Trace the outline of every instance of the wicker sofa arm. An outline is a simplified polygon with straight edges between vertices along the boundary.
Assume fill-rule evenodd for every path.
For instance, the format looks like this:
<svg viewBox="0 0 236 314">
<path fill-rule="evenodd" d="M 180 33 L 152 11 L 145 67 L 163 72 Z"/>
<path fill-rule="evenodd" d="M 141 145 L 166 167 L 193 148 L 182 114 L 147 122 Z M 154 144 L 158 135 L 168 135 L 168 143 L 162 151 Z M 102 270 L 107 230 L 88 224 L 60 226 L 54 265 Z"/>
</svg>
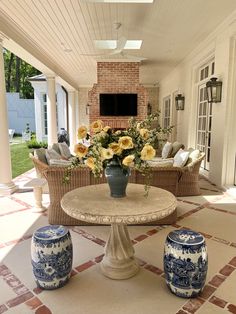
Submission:
<svg viewBox="0 0 236 314">
<path fill-rule="evenodd" d="M 151 176 L 149 180 L 147 182 L 147 179 L 138 171 L 136 171 L 136 183 L 141 184 L 145 184 L 147 183 L 151 185 L 149 186 L 153 186 L 161 188 L 167 190 L 175 195 L 177 195 L 178 189 L 178 183 L 182 175 L 182 169 L 177 167 L 152 167 L 151 170 Z"/>
<path fill-rule="evenodd" d="M 31 153 L 30 152 L 29 156 L 33 163 L 36 170 L 36 172 L 38 176 L 39 177 L 45 176 L 43 174 L 43 172 L 50 167 L 48 166 L 50 165 L 48 165 L 44 163 L 38 159 Z"/>
</svg>

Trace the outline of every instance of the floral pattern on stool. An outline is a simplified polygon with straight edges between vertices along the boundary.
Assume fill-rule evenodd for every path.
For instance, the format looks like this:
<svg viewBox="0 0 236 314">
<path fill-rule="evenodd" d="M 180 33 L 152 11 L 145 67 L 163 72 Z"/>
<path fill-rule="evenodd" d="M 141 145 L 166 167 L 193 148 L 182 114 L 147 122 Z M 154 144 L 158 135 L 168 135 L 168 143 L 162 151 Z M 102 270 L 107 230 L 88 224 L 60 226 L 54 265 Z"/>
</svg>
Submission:
<svg viewBox="0 0 236 314">
<path fill-rule="evenodd" d="M 69 279 L 72 267 L 72 262 L 73 252 L 72 247 L 71 236 L 69 230 L 63 226 L 57 225 L 50 226 L 45 226 L 35 231 L 32 238 L 31 247 L 31 261 L 33 268 L 33 272 L 37 285 L 41 288 L 50 290 L 58 288 L 64 286 Z"/>
<path fill-rule="evenodd" d="M 189 230 L 180 229 L 170 232 L 166 239 L 164 251 L 164 268 L 167 285 L 175 295 L 188 298 L 195 297 L 202 291 L 205 283 L 208 265 L 207 250 L 204 237 L 199 233 Z"/>
</svg>

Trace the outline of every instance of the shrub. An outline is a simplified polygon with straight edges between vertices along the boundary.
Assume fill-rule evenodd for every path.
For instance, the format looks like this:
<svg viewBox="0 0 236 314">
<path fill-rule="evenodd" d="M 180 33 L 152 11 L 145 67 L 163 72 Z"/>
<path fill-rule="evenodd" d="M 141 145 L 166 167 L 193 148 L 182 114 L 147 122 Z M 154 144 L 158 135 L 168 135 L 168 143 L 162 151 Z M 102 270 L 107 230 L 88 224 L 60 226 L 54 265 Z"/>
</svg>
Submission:
<svg viewBox="0 0 236 314">
<path fill-rule="evenodd" d="M 47 148 L 48 146 L 47 142 L 39 142 L 34 138 L 32 139 L 31 140 L 27 142 L 27 147 L 30 148 L 35 148 L 33 149 L 42 148 Z"/>
</svg>

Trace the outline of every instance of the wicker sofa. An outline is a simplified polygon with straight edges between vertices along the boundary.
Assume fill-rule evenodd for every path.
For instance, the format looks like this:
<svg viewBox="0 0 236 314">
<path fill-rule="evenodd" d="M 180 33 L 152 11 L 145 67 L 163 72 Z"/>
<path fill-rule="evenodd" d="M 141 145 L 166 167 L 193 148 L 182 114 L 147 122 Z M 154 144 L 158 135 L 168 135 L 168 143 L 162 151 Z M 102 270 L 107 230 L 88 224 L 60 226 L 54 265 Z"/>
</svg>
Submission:
<svg viewBox="0 0 236 314">
<path fill-rule="evenodd" d="M 74 169 L 71 175 L 70 183 L 66 184 L 62 183 L 65 170 L 65 167 L 51 166 L 41 161 L 30 154 L 30 156 L 35 166 L 37 173 L 44 176 L 48 182 L 50 201 L 48 212 L 48 219 L 50 224 L 77 225 L 86 225 L 87 223 L 72 218 L 65 214 L 61 207 L 60 202 L 64 194 L 78 187 L 89 185 L 104 183 L 107 181 L 104 176 L 98 179 L 95 179 L 92 173 L 86 166 Z M 188 166 L 182 168 L 172 167 L 152 167 L 152 176 L 150 185 L 165 189 L 177 196 L 198 195 L 200 194 L 199 184 L 198 183 L 199 169 L 201 162 L 204 157 L 202 153 L 196 162 L 188 164 Z M 139 171 L 132 171 L 129 181 L 132 183 L 143 184 L 145 179 Z M 151 225 L 162 224 L 170 224 L 175 222 L 177 214 L 175 210 L 175 212 L 159 221 L 152 222 Z"/>
</svg>

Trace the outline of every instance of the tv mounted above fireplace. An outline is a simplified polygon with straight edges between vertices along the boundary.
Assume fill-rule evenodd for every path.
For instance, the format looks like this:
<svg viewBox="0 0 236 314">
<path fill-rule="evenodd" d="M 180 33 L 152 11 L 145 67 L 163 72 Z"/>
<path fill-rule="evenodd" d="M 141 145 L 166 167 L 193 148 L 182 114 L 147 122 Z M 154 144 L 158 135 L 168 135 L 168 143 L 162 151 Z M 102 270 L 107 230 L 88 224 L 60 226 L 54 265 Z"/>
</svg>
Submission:
<svg viewBox="0 0 236 314">
<path fill-rule="evenodd" d="M 138 99 L 137 94 L 133 93 L 115 93 L 117 94 L 112 93 L 108 94 L 109 93 L 101 93 L 100 96 L 100 116 L 137 116 L 137 101 Z"/>
</svg>

